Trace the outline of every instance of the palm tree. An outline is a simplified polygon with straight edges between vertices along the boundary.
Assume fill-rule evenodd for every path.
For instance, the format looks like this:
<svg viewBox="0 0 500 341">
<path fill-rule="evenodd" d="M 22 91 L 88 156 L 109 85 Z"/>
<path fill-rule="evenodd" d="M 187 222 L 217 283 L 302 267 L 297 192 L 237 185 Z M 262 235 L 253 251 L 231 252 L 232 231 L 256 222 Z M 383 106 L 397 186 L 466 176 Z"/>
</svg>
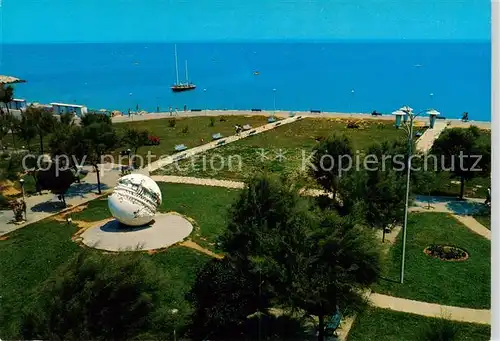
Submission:
<svg viewBox="0 0 500 341">
<path fill-rule="evenodd" d="M 53 115 L 51 111 L 43 108 L 31 106 L 26 109 L 26 114 L 35 127 L 36 130 L 39 137 L 40 145 L 40 152 L 42 155 L 44 154 L 43 137 L 49 133 L 54 131 L 56 124 L 56 119 Z"/>
</svg>

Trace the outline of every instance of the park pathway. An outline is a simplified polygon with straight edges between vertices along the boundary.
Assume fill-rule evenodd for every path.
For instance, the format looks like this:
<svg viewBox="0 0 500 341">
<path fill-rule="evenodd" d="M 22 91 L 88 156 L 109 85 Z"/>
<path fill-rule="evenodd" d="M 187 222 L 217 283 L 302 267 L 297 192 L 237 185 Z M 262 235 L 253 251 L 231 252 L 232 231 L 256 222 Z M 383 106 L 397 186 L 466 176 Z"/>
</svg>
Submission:
<svg viewBox="0 0 500 341">
<path fill-rule="evenodd" d="M 95 192 L 97 189 L 97 178 L 96 173 L 92 172 L 92 167 L 87 167 L 83 168 L 89 171 L 88 175 L 83 179 L 81 184 L 73 184 L 68 192 L 66 200 L 68 208 L 63 208 L 56 196 L 52 194 L 45 194 L 26 197 L 27 211 L 28 221 L 22 224 L 16 224 L 12 223 L 14 216 L 12 210 L 6 210 L 0 211 L 0 236 L 7 234 L 13 231 L 44 219 L 51 216 L 64 212 L 86 203 L 99 197 Z M 282 125 L 289 124 L 301 119 L 301 116 L 294 116 L 260 126 L 241 133 L 214 141 L 208 143 L 170 156 L 149 164 L 147 167 L 133 171 L 133 173 L 141 173 L 147 175 L 151 172 L 165 166 L 173 163 L 178 160 L 190 157 L 217 147 L 251 136 L 274 129 Z M 121 175 L 121 165 L 109 164 L 100 164 L 101 174 L 101 188 L 104 196 L 109 194 L 109 190 L 113 188 Z M 230 186 L 226 182 L 223 186 Z"/>
<path fill-rule="evenodd" d="M 226 137 L 210 142 L 200 146 L 191 148 L 184 151 L 173 154 L 151 163 L 146 167 L 150 173 L 152 172 L 180 160 L 186 159 L 193 156 L 230 143 L 271 130 L 283 125 L 289 124 L 301 119 L 302 119 L 302 116 L 294 116 L 270 123 L 266 124 L 262 126 L 245 131 L 239 134 Z"/>
<path fill-rule="evenodd" d="M 443 315 L 450 319 L 455 321 L 484 324 L 490 324 L 490 310 L 483 310 L 449 306 L 412 300 L 380 294 L 375 293 L 371 293 L 369 297 L 371 304 L 376 307 L 430 317 L 439 317 Z M 483 236 L 488 239 L 491 239 L 489 230 L 480 224 L 472 217 L 456 214 L 452 204 L 458 201 L 452 198 L 445 198 L 432 203 L 436 210 L 431 210 L 427 209 L 427 202 L 424 198 L 420 198 L 410 210 L 416 212 L 438 212 L 449 213 L 471 230 Z M 158 182 L 177 183 L 228 188 L 236 189 L 240 189 L 244 187 L 244 182 L 228 180 L 175 176 L 161 176 L 155 175 L 151 177 Z M 347 340 L 349 331 L 353 324 L 355 317 L 351 317 L 342 322 L 341 326 L 338 331 L 338 336 L 339 340 Z M 464 205 L 470 204 L 472 206 L 484 200 L 471 198 L 460 202 L 462 210 Z M 320 190 L 311 190 L 303 189 L 302 193 L 315 196 L 325 194 Z M 386 235 L 386 242 L 393 243 L 400 228 L 397 227 L 394 234 L 390 234 Z M 451 209 L 448 205 L 452 205 Z"/>
<path fill-rule="evenodd" d="M 431 209 L 427 208 L 428 204 L 422 196 L 409 211 L 414 212 L 433 212 L 448 213 L 472 231 L 490 240 L 491 240 L 491 231 L 482 225 L 472 217 L 466 214 L 471 214 L 477 211 L 483 199 L 471 198 L 467 198 L 463 202 L 453 198 L 434 198 L 431 204 Z M 153 175 L 152 179 L 158 182 L 175 183 L 189 184 L 196 185 L 240 189 L 244 187 L 245 183 L 240 181 L 190 177 L 159 175 Z M 325 194 L 323 190 L 309 189 L 302 189 L 301 192 L 310 196 L 317 196 Z"/>
<path fill-rule="evenodd" d="M 430 317 L 435 317 L 444 316 L 448 319 L 455 321 L 482 324 L 490 324 L 490 310 L 486 309 L 474 309 L 442 305 L 418 301 L 396 297 L 381 294 L 373 293 L 370 296 L 371 304 L 376 307 L 425 316 Z"/>
<path fill-rule="evenodd" d="M 483 206 L 484 199 L 472 198 L 465 198 L 465 200 L 460 200 L 453 198 L 441 197 L 443 198 L 431 198 L 431 209 L 428 208 L 428 203 L 423 200 L 417 200 L 414 206 L 410 208 L 410 212 L 432 212 L 447 213 L 457 220 L 469 229 L 474 232 L 491 241 L 491 231 L 486 227 L 481 224 L 471 215 L 479 211 Z"/>
<path fill-rule="evenodd" d="M 119 166 L 115 165 L 106 164 L 101 166 L 101 185 L 102 195 L 97 194 L 97 175 L 93 172 L 91 167 L 84 167 L 84 169 L 89 171 L 85 178 L 81 180 L 80 184 L 74 183 L 68 191 L 66 197 L 67 206 L 65 209 L 55 195 L 50 193 L 26 197 L 27 209 L 27 222 L 18 225 L 11 222 L 14 217 L 12 210 L 6 210 L 0 211 L 0 236 L 4 235 L 44 219 L 73 209 L 88 202 L 108 194 L 114 186 L 121 173 Z"/>
<path fill-rule="evenodd" d="M 439 137 L 443 130 L 447 128 L 447 123 L 443 120 L 436 121 L 433 129 L 427 129 L 417 141 L 416 147 L 419 152 L 425 153 L 429 152 L 435 140 Z"/>
</svg>

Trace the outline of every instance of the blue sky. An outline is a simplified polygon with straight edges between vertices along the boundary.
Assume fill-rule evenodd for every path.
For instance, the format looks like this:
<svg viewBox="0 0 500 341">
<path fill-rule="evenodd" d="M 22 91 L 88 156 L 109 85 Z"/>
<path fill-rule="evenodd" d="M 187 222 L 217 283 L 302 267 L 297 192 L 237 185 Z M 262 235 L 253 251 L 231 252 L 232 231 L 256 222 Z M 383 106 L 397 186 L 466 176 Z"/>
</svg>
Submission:
<svg viewBox="0 0 500 341">
<path fill-rule="evenodd" d="M 194 41 L 225 40 L 235 41 L 297 39 L 357 39 L 368 40 L 377 39 L 390 40 L 394 39 L 423 40 L 431 39 L 450 40 L 490 40 L 490 0 L 309 0 L 84 0 L 0 0 L 2 4 L 1 22 L 2 30 L 0 38 L 3 43 L 59 42 Z"/>
</svg>

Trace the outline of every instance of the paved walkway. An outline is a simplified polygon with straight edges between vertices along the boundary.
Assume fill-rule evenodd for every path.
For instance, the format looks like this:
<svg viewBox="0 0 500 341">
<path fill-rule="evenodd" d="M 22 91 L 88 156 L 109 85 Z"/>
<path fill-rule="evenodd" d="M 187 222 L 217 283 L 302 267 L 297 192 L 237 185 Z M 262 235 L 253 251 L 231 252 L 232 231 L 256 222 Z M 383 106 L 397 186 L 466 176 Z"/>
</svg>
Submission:
<svg viewBox="0 0 500 341">
<path fill-rule="evenodd" d="M 428 208 L 428 202 L 421 197 L 420 200 L 416 201 L 415 206 L 410 208 L 410 211 L 415 212 L 431 212 L 448 213 L 457 220 L 472 231 L 480 235 L 489 240 L 491 240 L 491 231 L 476 220 L 471 215 L 481 210 L 484 206 L 484 199 L 472 198 L 465 198 L 465 200 L 459 200 L 455 198 L 439 197 L 431 199 L 431 209 Z"/>
<path fill-rule="evenodd" d="M 264 125 L 241 133 L 237 135 L 233 135 L 219 140 L 216 140 L 200 146 L 188 149 L 188 150 L 171 155 L 154 162 L 153 162 L 146 167 L 149 172 L 152 172 L 168 165 L 172 164 L 176 161 L 185 159 L 218 147 L 255 135 L 271 130 L 283 125 L 289 124 L 301 119 L 303 116 L 293 116 L 295 117 L 288 118 Z"/>
<path fill-rule="evenodd" d="M 275 111 L 271 110 L 256 111 L 244 110 L 204 110 L 196 112 L 186 111 L 188 112 L 180 111 L 176 115 L 172 116 L 169 112 L 151 113 L 140 115 L 131 115 L 117 116 L 112 118 L 112 123 L 140 121 L 156 119 L 162 119 L 174 117 L 189 117 L 233 115 L 252 116 L 267 116 L 274 115 L 278 117 L 289 117 L 290 112 L 306 117 L 319 118 L 332 118 L 355 119 L 365 119 L 382 120 L 395 121 L 394 115 L 390 114 L 379 116 L 374 116 L 369 113 L 350 113 L 328 112 L 312 113 L 309 111 L 289 111 L 279 110 Z M 492 123 L 481 121 L 471 121 L 465 124 L 458 119 L 450 119 L 445 121 L 450 123 L 450 127 L 468 127 L 472 125 L 478 126 L 482 129 L 490 129 Z M 429 122 L 428 117 L 418 117 L 414 120 L 418 122 Z M 444 120 L 438 120 L 436 123 L 444 122 Z"/>
<path fill-rule="evenodd" d="M 429 152 L 434 142 L 439 136 L 442 132 L 447 127 L 447 123 L 443 120 L 438 120 L 440 121 L 436 121 L 433 129 L 427 129 L 421 137 L 417 141 L 416 147 L 419 152 L 425 153 Z"/>
<path fill-rule="evenodd" d="M 381 308 L 389 309 L 397 311 L 415 314 L 430 317 L 439 317 L 444 315 L 451 320 L 465 322 L 483 324 L 490 324 L 490 310 L 482 309 L 475 309 L 458 307 L 435 304 L 395 297 L 376 293 L 372 293 L 370 296 L 371 305 Z"/>
<path fill-rule="evenodd" d="M 107 164 L 102 166 L 101 179 L 101 185 L 102 195 L 97 195 L 97 174 L 91 171 L 90 167 L 84 168 L 90 171 L 80 184 L 74 183 L 68 191 L 66 195 L 66 202 L 68 207 L 63 207 L 61 202 L 58 200 L 56 195 L 50 193 L 26 197 L 27 209 L 27 217 L 28 221 L 23 224 L 15 224 L 11 222 L 14 217 L 12 210 L 6 210 L 0 211 L 0 236 L 4 235 L 18 229 L 52 216 L 71 209 L 107 194 L 114 186 L 117 180 L 120 176 L 120 168 L 115 165 L 111 165 Z"/>
</svg>

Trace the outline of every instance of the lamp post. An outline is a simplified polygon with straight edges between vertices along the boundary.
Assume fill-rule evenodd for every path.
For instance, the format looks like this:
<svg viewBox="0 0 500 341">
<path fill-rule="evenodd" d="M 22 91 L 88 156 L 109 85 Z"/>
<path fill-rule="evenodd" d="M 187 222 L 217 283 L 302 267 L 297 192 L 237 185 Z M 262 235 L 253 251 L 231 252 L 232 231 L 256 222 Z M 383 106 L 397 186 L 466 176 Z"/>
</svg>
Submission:
<svg viewBox="0 0 500 341">
<path fill-rule="evenodd" d="M 274 114 L 275 116 L 276 106 L 276 88 L 274 88 L 272 89 L 273 93 L 273 106 Z"/>
<path fill-rule="evenodd" d="M 128 170 L 130 170 L 131 164 L 131 149 L 129 148 L 127 149 L 128 161 Z"/>
<path fill-rule="evenodd" d="M 207 116 L 207 104 L 206 93 L 207 89 L 205 87 L 203 90 L 204 96 L 203 95 L 204 99 L 205 113 Z"/>
<path fill-rule="evenodd" d="M 22 177 L 19 181 L 21 185 L 22 196 L 23 200 L 23 205 L 24 217 L 27 222 L 27 215 L 26 206 L 25 195 L 24 182 L 25 182 L 23 178 Z"/>
<path fill-rule="evenodd" d="M 176 308 L 170 310 L 170 311 L 174 316 L 178 313 L 178 309 L 174 309 Z M 176 329 L 174 324 L 174 332 L 173 330 L 174 341 L 176 341 Z"/>
<path fill-rule="evenodd" d="M 353 112 L 354 102 L 354 98 L 355 90 L 353 89 L 351 89 L 350 107 L 350 111 Z"/>
<path fill-rule="evenodd" d="M 404 280 L 405 261 L 406 245 L 406 237 L 408 217 L 409 196 L 410 186 L 411 165 L 411 161 L 413 138 L 413 123 L 415 118 L 422 113 L 427 111 L 426 109 L 415 114 L 413 113 L 413 109 L 407 106 L 405 106 L 399 109 L 399 110 L 407 115 L 409 120 L 408 125 L 408 143 L 407 176 L 406 186 L 405 205 L 405 211 L 403 227 L 402 250 L 401 260 L 400 279 L 400 283 L 403 284 Z"/>
</svg>

